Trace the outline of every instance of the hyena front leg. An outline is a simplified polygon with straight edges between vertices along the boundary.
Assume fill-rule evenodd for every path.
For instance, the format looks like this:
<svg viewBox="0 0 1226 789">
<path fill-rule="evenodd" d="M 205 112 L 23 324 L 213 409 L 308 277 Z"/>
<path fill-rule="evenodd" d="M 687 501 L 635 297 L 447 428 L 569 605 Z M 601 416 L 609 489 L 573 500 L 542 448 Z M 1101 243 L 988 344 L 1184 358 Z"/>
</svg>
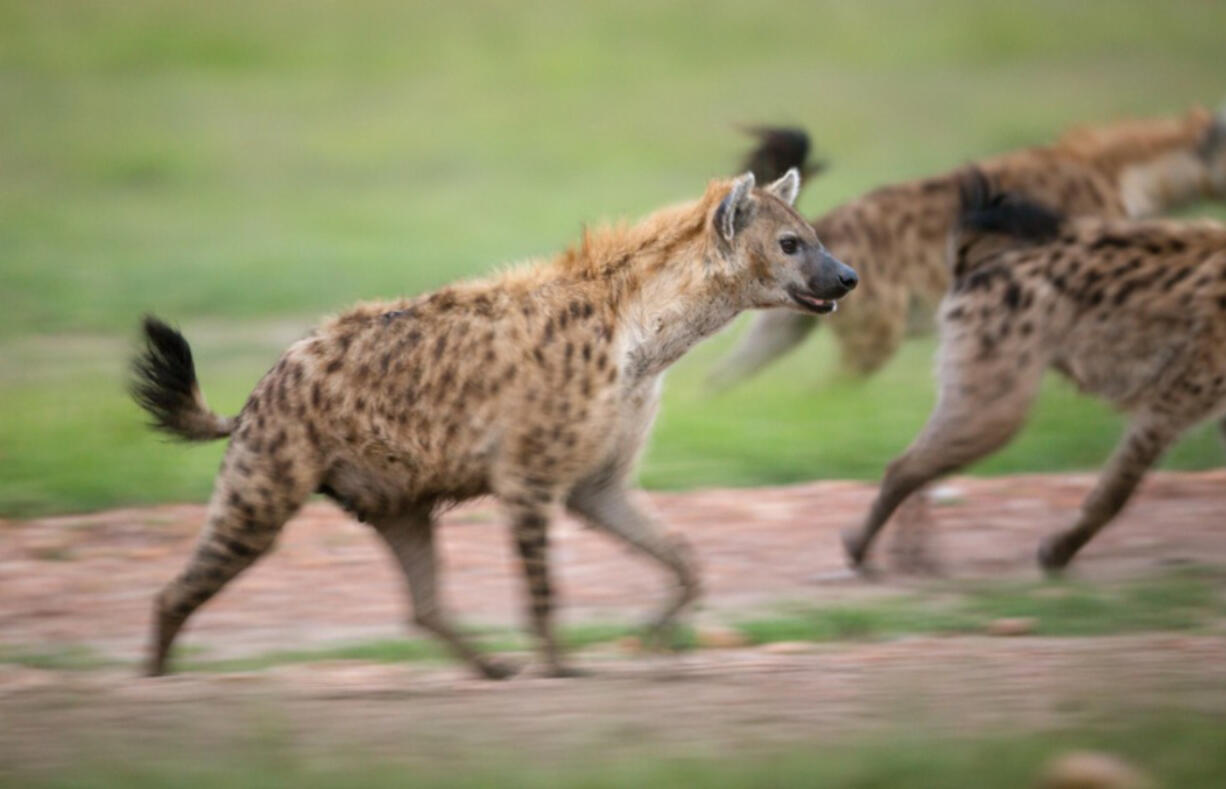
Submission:
<svg viewBox="0 0 1226 789">
<path fill-rule="evenodd" d="M 1038 553 L 1039 564 L 1049 572 L 1057 572 L 1063 569 L 1087 542 L 1124 507 L 1140 481 L 1178 434 L 1178 430 L 1163 422 L 1142 418 L 1133 422 L 1102 472 L 1096 485 L 1083 503 L 1079 518 L 1071 528 L 1048 537 L 1041 543 Z"/>
<path fill-rule="evenodd" d="M 401 567 L 411 599 L 413 622 L 440 639 L 458 656 L 486 678 L 499 679 L 515 674 L 514 668 L 484 656 L 455 629 L 439 602 L 437 588 L 437 557 L 434 538 L 435 524 L 429 512 L 421 512 L 397 518 L 382 520 L 374 524 L 377 533 L 389 547 Z"/>
<path fill-rule="evenodd" d="M 561 657 L 553 627 L 553 592 L 548 561 L 548 520 L 546 512 L 548 496 L 533 497 L 529 495 L 522 499 L 512 498 L 504 501 L 511 520 L 513 537 L 522 565 L 528 593 L 530 622 L 538 643 L 547 676 L 560 677 L 577 676 L 581 673 L 565 665 Z"/>
<path fill-rule="evenodd" d="M 673 573 L 676 581 L 676 591 L 649 623 L 649 635 L 658 642 L 665 639 L 674 626 L 678 614 L 699 596 L 701 589 L 699 575 L 689 547 L 680 536 L 666 534 L 652 519 L 633 504 L 625 487 L 619 482 L 602 484 L 596 483 L 578 486 L 567 499 L 567 507 L 594 527 L 620 539 L 631 547 L 651 557 Z"/>
</svg>

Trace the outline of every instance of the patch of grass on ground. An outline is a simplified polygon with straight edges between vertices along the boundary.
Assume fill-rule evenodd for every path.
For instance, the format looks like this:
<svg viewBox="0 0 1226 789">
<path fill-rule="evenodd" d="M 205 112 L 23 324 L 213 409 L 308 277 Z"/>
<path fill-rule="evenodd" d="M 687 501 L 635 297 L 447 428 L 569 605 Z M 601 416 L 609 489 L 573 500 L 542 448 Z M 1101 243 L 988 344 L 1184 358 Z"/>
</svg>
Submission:
<svg viewBox="0 0 1226 789">
<path fill-rule="evenodd" d="M 1211 626 L 1226 616 L 1226 576 L 1219 567 L 1188 567 L 1117 585 L 1090 584 L 1073 581 L 963 585 L 933 589 L 930 594 L 831 606 L 792 605 L 773 617 L 749 619 L 736 625 L 755 643 L 796 640 L 816 642 L 926 634 L 983 633 L 992 621 L 1002 618 L 1034 618 L 1034 635 L 1053 636 L 1094 636 L 1153 631 L 1193 630 Z"/>
<path fill-rule="evenodd" d="M 53 647 L 44 647 L 36 648 L 11 645 L 0 645 L 0 664 L 19 665 L 38 669 L 62 671 L 85 671 L 122 665 L 119 661 L 105 657 L 88 646 L 75 644 Z"/>
<path fill-rule="evenodd" d="M 119 761 L 94 760 L 71 769 L 22 772 L 15 784 L 36 789 L 70 786 L 79 789 L 136 789 L 171 785 L 193 789 L 240 786 L 295 786 L 304 789 L 331 789 L 335 787 L 489 787 L 661 787 L 700 786 L 724 789 L 800 786 L 865 789 L 906 786 L 916 789 L 946 789 L 950 787 L 992 787 L 999 789 L 1031 787 L 1051 758 L 1079 749 L 1116 754 L 1156 779 L 1160 785 L 1188 789 L 1219 787 L 1226 772 L 1226 727 L 1220 719 L 1185 714 L 1133 717 L 1100 726 L 1025 733 L 1012 732 L 978 736 L 939 736 L 908 729 L 785 747 L 753 748 L 750 743 L 738 754 L 645 756 L 613 762 L 606 753 L 542 766 L 509 754 L 494 753 L 466 762 L 427 766 L 399 764 L 393 760 L 350 755 L 341 750 L 328 759 L 310 758 L 275 743 L 206 760 L 187 749 L 177 756 Z"/>
</svg>

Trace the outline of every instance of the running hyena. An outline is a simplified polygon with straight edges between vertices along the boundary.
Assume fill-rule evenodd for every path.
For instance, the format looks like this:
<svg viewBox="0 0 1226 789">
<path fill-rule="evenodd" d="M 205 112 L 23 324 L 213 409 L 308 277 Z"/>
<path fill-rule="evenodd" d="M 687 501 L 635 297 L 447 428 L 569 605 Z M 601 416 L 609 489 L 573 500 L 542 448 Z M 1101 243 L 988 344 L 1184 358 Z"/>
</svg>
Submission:
<svg viewBox="0 0 1226 789">
<path fill-rule="evenodd" d="M 564 674 L 551 630 L 552 597 L 547 564 L 546 517 L 554 501 L 671 569 L 679 586 L 654 623 L 660 632 L 698 592 L 699 580 L 685 549 L 632 503 L 627 491 L 632 468 L 655 413 L 663 371 L 691 347 L 748 308 L 785 306 L 826 313 L 858 282 L 854 272 L 827 253 L 810 225 L 792 209 L 800 178 L 793 170 L 764 189 L 755 189 L 753 174 L 712 184 L 698 201 L 663 209 L 637 225 L 587 233 L 580 245 L 552 260 L 410 300 L 358 305 L 292 346 L 260 382 L 237 417 L 223 418 L 208 410 L 196 381 L 190 350 L 181 335 L 151 318 L 144 323 L 148 347 L 136 363 L 135 396 L 160 428 L 189 440 L 231 437 L 209 507 L 206 527 L 188 567 L 156 597 L 149 673 L 162 673 L 174 638 L 192 612 L 269 548 L 284 523 L 313 491 L 326 493 L 375 530 L 398 559 L 407 581 L 415 619 L 488 678 L 505 676 L 509 669 L 482 656 L 454 629 L 440 608 L 436 592 L 434 514 L 441 506 L 489 493 L 505 506 L 530 592 L 532 621 L 549 672 Z"/>
<path fill-rule="evenodd" d="M 1023 424 L 1045 370 L 1054 369 L 1129 414 L 1131 424 L 1073 527 L 1042 542 L 1038 559 L 1047 570 L 1059 570 L 1121 509 L 1150 466 L 1184 429 L 1226 411 L 1226 227 L 1207 221 L 1069 219 L 1026 198 L 993 191 L 983 173 L 972 171 L 964 180 L 960 227 L 950 238 L 953 287 L 940 308 L 939 402 L 925 427 L 907 452 L 890 464 L 866 523 L 844 537 L 851 563 L 862 564 L 875 535 L 898 505 L 910 494 L 939 475 L 953 471 L 1003 446 Z"/>
<path fill-rule="evenodd" d="M 1226 107 L 1215 117 L 1200 107 L 1181 117 L 1136 120 L 1070 131 L 1054 145 L 1020 150 L 983 160 L 977 165 L 1004 190 L 1021 193 L 1070 215 L 1106 218 L 1145 217 L 1198 197 L 1226 198 Z M 944 249 L 958 210 L 958 171 L 939 176 L 882 187 L 832 210 L 813 221 L 816 230 L 833 254 L 859 271 L 863 283 L 855 299 L 831 319 L 844 367 L 858 375 L 869 376 L 889 360 L 910 328 L 913 308 L 919 306 L 925 320 L 950 285 Z M 811 315 L 776 310 L 761 313 L 711 378 L 717 386 L 727 386 L 744 379 L 797 346 L 822 321 Z M 748 160 L 763 181 L 803 161 L 809 145 L 794 131 L 760 133 L 764 143 Z"/>
</svg>

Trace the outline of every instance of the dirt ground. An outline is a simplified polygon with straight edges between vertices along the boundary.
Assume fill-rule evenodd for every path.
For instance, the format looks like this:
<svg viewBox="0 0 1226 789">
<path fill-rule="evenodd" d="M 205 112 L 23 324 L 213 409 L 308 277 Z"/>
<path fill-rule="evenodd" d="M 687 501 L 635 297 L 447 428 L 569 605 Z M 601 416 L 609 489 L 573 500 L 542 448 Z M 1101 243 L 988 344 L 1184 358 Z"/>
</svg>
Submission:
<svg viewBox="0 0 1226 789">
<path fill-rule="evenodd" d="M 578 658 L 595 676 L 567 681 L 524 676 L 500 684 L 474 680 L 458 667 L 329 661 L 254 672 L 136 679 L 128 668 L 66 673 L 0 665 L 0 763 L 66 759 L 89 743 L 111 755 L 129 744 L 190 735 L 196 743 L 224 742 L 244 725 L 270 726 L 304 747 L 355 742 L 407 758 L 433 759 L 478 748 L 575 755 L 584 749 L 697 747 L 716 750 L 914 723 L 971 731 L 1006 725 L 1042 726 L 1068 719 L 1111 715 L 1120 704 L 1226 712 L 1226 637 L 1154 634 L 1099 638 L 922 637 L 867 644 L 831 644 L 783 655 L 764 647 L 628 659 L 596 648 Z M 46 648 L 83 644 L 111 657 L 135 660 L 142 650 L 152 596 L 183 562 L 202 519 L 201 506 L 180 505 L 0 523 L 0 645 Z M 700 556 L 707 588 L 701 620 L 785 600 L 852 599 L 913 589 L 927 581 L 889 571 L 888 551 L 879 551 L 883 577 L 870 582 L 846 574 L 836 533 L 861 517 L 875 489 L 864 483 L 823 482 L 782 488 L 644 495 L 663 520 L 686 534 Z M 183 643 L 211 658 L 402 635 L 406 608 L 401 583 L 375 537 L 328 504 L 317 502 L 289 524 L 276 550 L 197 614 Z M 1093 481 L 1092 474 L 950 480 L 935 509 L 934 548 L 950 578 L 1037 578 L 1032 553 L 1040 536 L 1065 525 Z M 1226 563 L 1226 472 L 1153 474 L 1128 510 L 1081 555 L 1075 573 L 1090 580 L 1116 580 L 1182 561 Z M 602 536 L 561 518 L 551 539 L 567 621 L 632 621 L 651 608 L 665 588 L 662 573 Z M 462 507 L 444 518 L 445 597 L 465 622 L 516 624 L 522 604 L 509 538 L 491 502 Z"/>
</svg>

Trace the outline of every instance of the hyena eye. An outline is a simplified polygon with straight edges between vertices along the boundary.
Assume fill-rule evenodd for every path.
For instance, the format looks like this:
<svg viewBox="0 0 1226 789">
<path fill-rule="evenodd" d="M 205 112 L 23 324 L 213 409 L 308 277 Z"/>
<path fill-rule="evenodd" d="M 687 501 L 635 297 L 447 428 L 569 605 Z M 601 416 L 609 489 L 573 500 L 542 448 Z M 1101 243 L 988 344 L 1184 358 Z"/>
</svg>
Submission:
<svg viewBox="0 0 1226 789">
<path fill-rule="evenodd" d="M 800 243 L 798 238 L 795 236 L 785 236 L 779 240 L 779 245 L 784 254 L 789 255 L 793 255 L 798 251 Z"/>
</svg>

